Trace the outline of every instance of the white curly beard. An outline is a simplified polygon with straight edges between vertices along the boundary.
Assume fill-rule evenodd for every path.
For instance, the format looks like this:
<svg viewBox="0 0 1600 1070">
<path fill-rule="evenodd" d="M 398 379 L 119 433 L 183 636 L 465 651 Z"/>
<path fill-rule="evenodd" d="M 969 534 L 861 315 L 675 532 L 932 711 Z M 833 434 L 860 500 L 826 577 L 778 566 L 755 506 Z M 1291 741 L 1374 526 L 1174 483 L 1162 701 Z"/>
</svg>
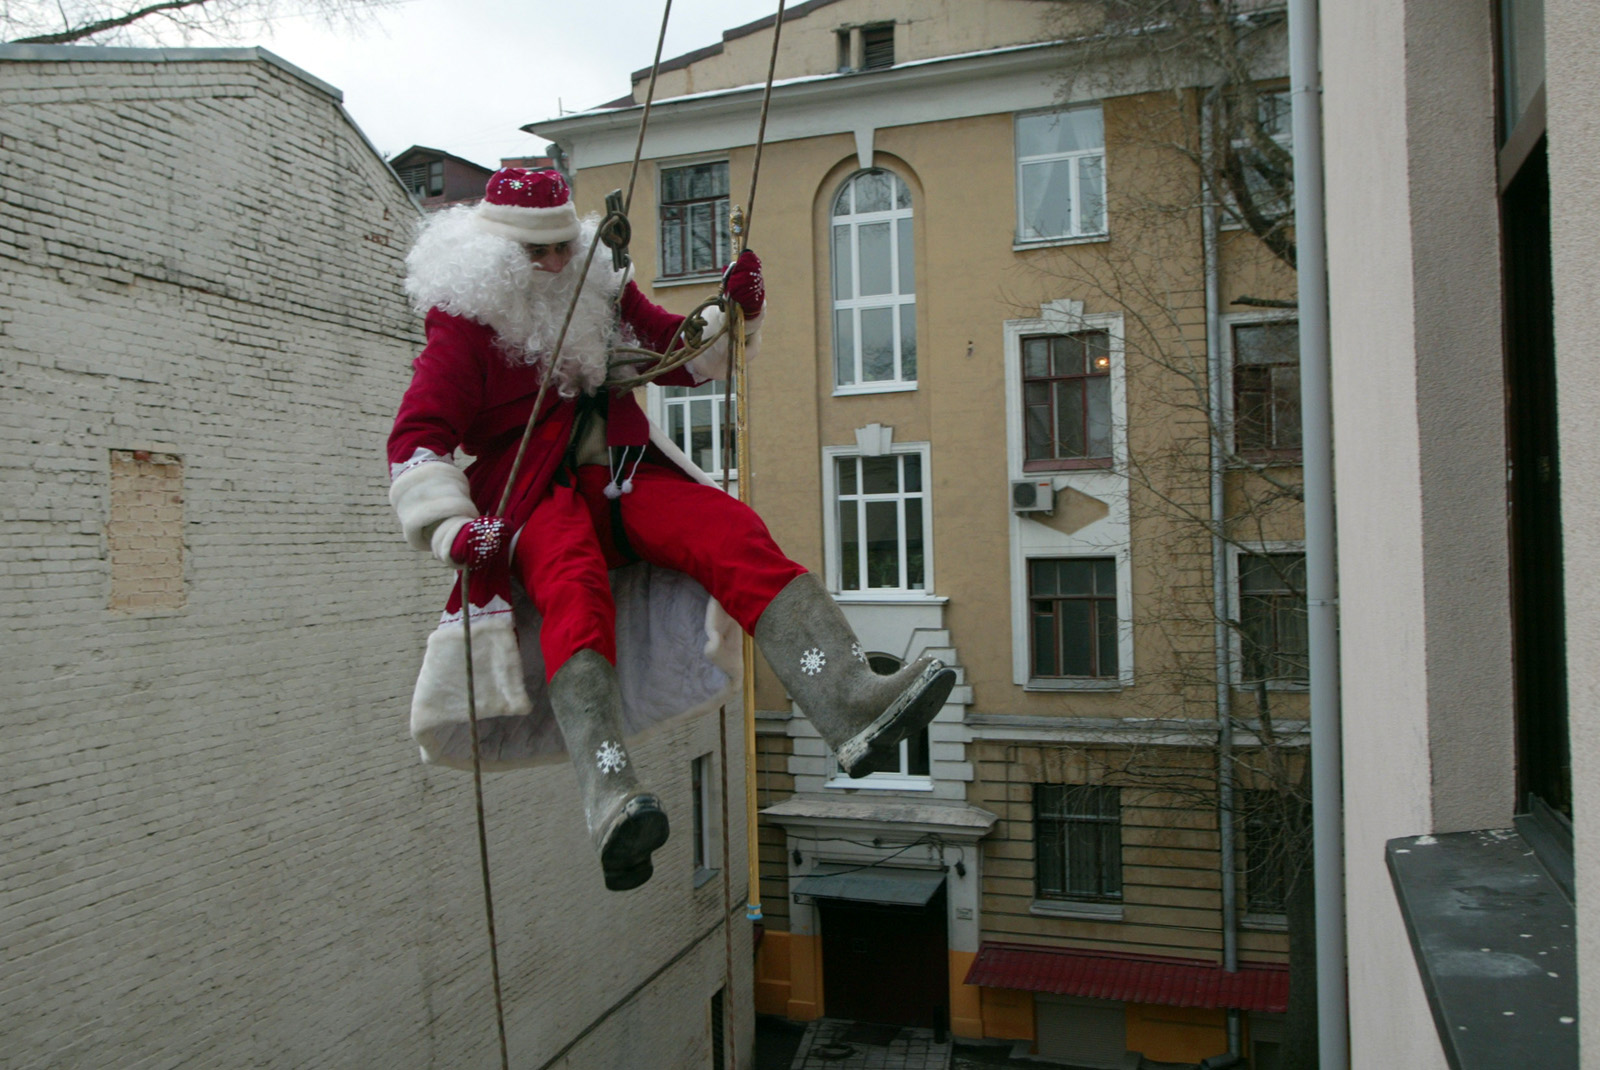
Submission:
<svg viewBox="0 0 1600 1070">
<path fill-rule="evenodd" d="M 595 215 L 583 220 L 570 262 L 559 274 L 535 269 L 523 244 L 478 228 L 472 207 L 456 207 L 439 212 L 425 221 L 407 258 L 405 289 L 419 315 L 435 308 L 481 322 L 495 330 L 506 359 L 517 364 L 537 365 L 545 363 L 556 342 L 584 261 L 600 219 Z M 612 269 L 609 253 L 598 249 L 564 341 L 552 384 L 564 398 L 593 392 L 605 381 L 609 352 L 620 340 L 613 298 L 625 282 L 625 272 Z"/>
</svg>

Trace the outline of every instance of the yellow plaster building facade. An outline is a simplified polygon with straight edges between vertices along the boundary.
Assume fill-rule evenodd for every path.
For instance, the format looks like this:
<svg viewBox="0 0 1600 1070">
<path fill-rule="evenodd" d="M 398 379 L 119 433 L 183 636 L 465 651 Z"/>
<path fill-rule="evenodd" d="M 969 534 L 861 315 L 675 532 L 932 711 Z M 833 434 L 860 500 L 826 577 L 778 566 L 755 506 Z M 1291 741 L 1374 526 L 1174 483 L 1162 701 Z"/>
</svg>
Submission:
<svg viewBox="0 0 1600 1070">
<path fill-rule="evenodd" d="M 1027 0 L 809 0 L 785 15 L 750 238 L 764 262 L 770 306 L 749 386 L 749 436 L 732 463 L 782 547 L 826 579 L 877 665 L 931 653 L 958 667 L 962 681 L 924 737 L 903 743 L 898 768 L 850 781 L 763 664 L 757 690 L 763 920 L 754 998 L 759 1013 L 946 1026 L 957 1036 L 1003 1040 L 1084 1066 L 1121 1066 L 1126 1051 L 1191 1062 L 1238 1045 L 1269 1067 L 1288 981 L 1284 857 L 1265 846 L 1275 833 L 1235 801 L 1229 852 L 1218 802 L 1220 711 L 1234 724 L 1236 801 L 1281 796 L 1297 777 L 1305 714 L 1293 274 L 1244 229 L 1207 225 L 1195 153 L 1201 95 L 1157 72 L 1135 41 L 1106 32 L 1100 7 Z M 657 302 L 683 312 L 713 292 L 729 254 L 728 209 L 748 202 L 761 93 L 774 31 L 771 17 L 726 32 L 722 42 L 663 63 L 631 209 L 638 280 Z M 558 144 L 585 211 L 628 182 L 649 69 L 620 102 L 527 127 Z M 651 413 L 714 475 L 725 466 L 722 383 L 650 392 Z M 1224 499 L 1222 533 L 1213 526 L 1213 479 Z"/>
</svg>

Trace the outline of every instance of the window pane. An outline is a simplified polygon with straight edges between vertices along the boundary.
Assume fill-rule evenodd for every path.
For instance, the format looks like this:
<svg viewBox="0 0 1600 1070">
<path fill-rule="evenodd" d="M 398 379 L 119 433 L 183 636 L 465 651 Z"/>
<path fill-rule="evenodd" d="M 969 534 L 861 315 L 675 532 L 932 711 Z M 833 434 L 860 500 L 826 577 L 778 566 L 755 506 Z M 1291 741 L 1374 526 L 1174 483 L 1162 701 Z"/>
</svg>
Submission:
<svg viewBox="0 0 1600 1070">
<path fill-rule="evenodd" d="M 1275 449 L 1298 449 L 1302 443 L 1301 424 L 1300 374 L 1298 364 L 1274 366 L 1271 371 L 1271 400 L 1273 425 L 1272 444 Z"/>
<path fill-rule="evenodd" d="M 871 501 L 864 503 L 867 566 L 866 587 L 870 589 L 900 589 L 900 535 L 897 502 Z"/>
<path fill-rule="evenodd" d="M 1118 673 L 1117 617 L 1114 600 L 1101 599 L 1094 602 L 1097 630 L 1098 660 L 1097 675 L 1104 677 L 1115 677 Z"/>
<path fill-rule="evenodd" d="M 706 471 L 715 471 L 719 466 L 713 451 L 713 434 L 711 425 L 713 406 L 709 400 L 698 400 L 690 403 L 691 413 L 690 441 L 686 451 L 695 464 Z"/>
<path fill-rule="evenodd" d="M 834 281 L 833 295 L 836 300 L 848 299 L 855 296 L 853 289 L 850 241 L 849 242 L 850 229 L 849 225 L 836 225 L 833 229 L 833 259 Z"/>
<path fill-rule="evenodd" d="M 906 587 L 911 590 L 921 590 L 925 588 L 925 562 L 922 517 L 922 498 L 914 497 L 904 501 L 906 572 Z"/>
<path fill-rule="evenodd" d="M 1051 345 L 1053 374 L 1057 376 L 1077 376 L 1085 373 L 1084 345 L 1082 334 L 1054 336 L 1050 339 Z"/>
<path fill-rule="evenodd" d="M 1049 596 L 1057 593 L 1055 561 L 1046 560 L 1029 561 L 1030 579 L 1029 594 L 1036 597 Z"/>
<path fill-rule="evenodd" d="M 1023 342 L 1024 376 L 1030 378 L 1049 376 L 1050 338 L 1031 338 Z"/>
<path fill-rule="evenodd" d="M 912 207 L 909 189 L 906 183 L 897 176 L 891 173 L 890 177 L 895 187 L 895 206 L 900 209 L 908 209 Z"/>
<path fill-rule="evenodd" d="M 1060 559 L 1055 562 L 1058 577 L 1059 591 L 1067 595 L 1089 595 L 1094 593 L 1095 572 L 1100 562 L 1095 559 Z"/>
<path fill-rule="evenodd" d="M 861 174 L 854 180 L 855 200 L 855 209 L 857 213 L 863 213 L 890 210 L 891 206 L 891 175 L 878 170 Z"/>
<path fill-rule="evenodd" d="M 682 208 L 663 208 L 662 221 L 663 272 L 667 274 L 681 274 L 685 272 L 683 238 L 684 217 Z"/>
<path fill-rule="evenodd" d="M 845 458 L 837 460 L 837 468 L 839 493 L 853 495 L 857 493 L 857 466 L 858 462 L 856 458 Z"/>
<path fill-rule="evenodd" d="M 715 265 L 718 269 L 731 261 L 731 249 L 730 213 L 729 202 L 725 199 L 715 202 L 716 212 L 715 234 L 717 251 Z"/>
<path fill-rule="evenodd" d="M 930 754 L 930 738 L 928 730 L 925 728 L 906 740 L 907 753 L 905 773 L 909 775 L 918 776 L 926 776 L 930 774 L 931 767 Z"/>
<path fill-rule="evenodd" d="M 1018 155 L 1024 157 L 1045 154 L 1077 151 L 1102 148 L 1104 144 L 1103 123 L 1100 107 L 1092 107 L 1049 113 L 1020 116 L 1017 121 L 1017 133 Z"/>
<path fill-rule="evenodd" d="M 856 383 L 855 366 L 854 314 L 852 309 L 841 309 L 835 311 L 835 372 L 837 385 L 850 385 Z"/>
<path fill-rule="evenodd" d="M 859 296 L 881 295 L 893 292 L 893 277 L 891 269 L 890 238 L 890 222 L 863 225 L 857 228 L 857 236 L 859 252 Z"/>
<path fill-rule="evenodd" d="M 913 381 L 917 378 L 917 348 L 915 314 L 915 305 L 900 305 L 901 349 L 901 379 L 908 382 Z"/>
<path fill-rule="evenodd" d="M 914 454 L 902 455 L 903 467 L 903 489 L 907 494 L 920 492 L 922 488 L 921 467 L 920 455 Z"/>
<path fill-rule="evenodd" d="M 1077 232 L 1085 234 L 1099 233 L 1105 229 L 1104 188 L 1104 174 L 1103 157 L 1082 157 L 1079 162 L 1079 186 L 1080 210 L 1077 222 Z"/>
<path fill-rule="evenodd" d="M 860 312 L 862 364 L 862 382 L 889 381 L 895 379 L 894 344 L 894 310 L 890 308 L 865 309 Z"/>
<path fill-rule="evenodd" d="M 1085 381 L 1087 414 L 1086 457 L 1109 458 L 1112 453 L 1110 382 L 1109 376 L 1096 376 Z"/>
<path fill-rule="evenodd" d="M 1243 325 L 1234 327 L 1235 361 L 1239 364 L 1255 364 L 1298 363 L 1298 323 L 1280 323 Z"/>
<path fill-rule="evenodd" d="M 1091 656 L 1092 633 L 1091 628 L 1091 603 L 1086 600 L 1063 600 L 1056 603 L 1061 625 L 1061 646 L 1062 674 L 1068 676 L 1091 676 L 1095 673 Z"/>
<path fill-rule="evenodd" d="M 1070 232 L 1071 196 L 1068 163 L 1046 162 L 1022 166 L 1023 237 L 1062 237 Z"/>
<path fill-rule="evenodd" d="M 667 405 L 668 429 L 669 439 L 681 448 L 686 447 L 687 439 L 686 440 L 684 406 L 680 404 Z"/>
<path fill-rule="evenodd" d="M 864 492 L 870 494 L 895 493 L 899 491 L 898 468 L 898 458 L 894 456 L 885 457 L 865 457 L 860 459 L 862 470 Z"/>
<path fill-rule="evenodd" d="M 1056 382 L 1057 435 L 1058 455 L 1062 457 L 1080 458 L 1086 456 L 1086 447 L 1084 419 L 1084 398 L 1085 382 L 1082 378 L 1063 380 Z"/>
<path fill-rule="evenodd" d="M 834 203 L 833 210 L 833 215 L 837 217 L 851 215 L 851 198 L 852 184 L 847 183 L 840 191 Z"/>
<path fill-rule="evenodd" d="M 710 271 L 716 267 L 714 260 L 714 213 L 712 205 L 704 203 L 690 206 L 691 271 Z"/>
<path fill-rule="evenodd" d="M 910 219 L 901 219 L 896 222 L 897 246 L 899 277 L 899 294 L 908 295 L 915 292 L 914 275 L 913 236 L 913 227 Z"/>
<path fill-rule="evenodd" d="M 1025 388 L 1026 459 L 1048 459 L 1054 457 L 1054 441 L 1051 431 L 1052 418 L 1050 400 L 1051 386 L 1047 383 L 1028 383 Z"/>
<path fill-rule="evenodd" d="M 839 521 L 841 556 L 841 590 L 861 590 L 859 563 L 860 540 L 857 503 L 853 501 L 840 501 L 839 506 Z"/>
<path fill-rule="evenodd" d="M 1116 592 L 1115 581 L 1116 568 L 1114 559 L 1107 558 L 1092 561 L 1095 594 L 1114 596 Z"/>
<path fill-rule="evenodd" d="M 1271 448 L 1272 441 L 1270 415 L 1271 367 L 1241 365 L 1234 369 L 1234 435 L 1236 447 L 1241 450 L 1261 450 Z"/>
<path fill-rule="evenodd" d="M 1056 654 L 1057 645 L 1053 602 L 1035 602 L 1033 616 L 1033 676 L 1055 676 L 1060 675 Z"/>
</svg>

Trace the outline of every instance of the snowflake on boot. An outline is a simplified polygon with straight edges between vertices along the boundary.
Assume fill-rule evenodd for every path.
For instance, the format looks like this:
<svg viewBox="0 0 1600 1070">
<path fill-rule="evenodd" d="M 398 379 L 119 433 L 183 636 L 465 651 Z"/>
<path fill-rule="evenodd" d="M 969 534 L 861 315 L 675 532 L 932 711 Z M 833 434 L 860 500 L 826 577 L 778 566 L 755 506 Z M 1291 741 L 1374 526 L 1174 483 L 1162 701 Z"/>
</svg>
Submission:
<svg viewBox="0 0 1600 1070">
<path fill-rule="evenodd" d="M 807 650 L 802 654 L 800 668 L 807 675 L 816 675 L 821 672 L 826 663 L 825 653 L 819 648 L 814 647 Z"/>
<path fill-rule="evenodd" d="M 868 660 L 859 642 L 853 642 L 851 648 L 851 655 L 858 661 L 863 664 L 868 664 Z"/>
<path fill-rule="evenodd" d="M 597 766 L 602 772 L 607 774 L 619 772 L 627 765 L 627 755 L 619 743 L 608 741 L 602 744 L 596 753 Z"/>
</svg>

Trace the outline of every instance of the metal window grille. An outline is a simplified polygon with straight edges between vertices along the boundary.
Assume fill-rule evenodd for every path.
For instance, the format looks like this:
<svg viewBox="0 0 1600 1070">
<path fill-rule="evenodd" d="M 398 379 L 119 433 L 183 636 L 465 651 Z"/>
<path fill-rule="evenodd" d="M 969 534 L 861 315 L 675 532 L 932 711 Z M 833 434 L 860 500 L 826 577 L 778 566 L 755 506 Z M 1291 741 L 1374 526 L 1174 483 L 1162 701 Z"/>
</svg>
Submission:
<svg viewBox="0 0 1600 1070">
<path fill-rule="evenodd" d="M 1023 338 L 1023 383 L 1027 461 L 1110 459 L 1112 454 L 1110 339 L 1106 331 L 1089 331 L 1070 334 Z"/>
<path fill-rule="evenodd" d="M 707 274 L 721 270 L 731 259 L 731 240 L 729 228 L 729 165 L 725 160 L 663 169 L 660 174 L 659 229 L 662 277 L 671 277 Z"/>
<path fill-rule="evenodd" d="M 1031 608 L 1031 664 L 1034 677 L 1068 677 L 1113 678 L 1118 675 L 1118 623 L 1116 589 L 1116 564 L 1114 558 L 1030 559 L 1029 564 L 1029 592 Z"/>
<path fill-rule="evenodd" d="M 1246 913 L 1262 915 L 1282 915 L 1286 910 L 1293 831 L 1289 823 L 1290 808 L 1299 805 L 1298 801 L 1271 790 L 1241 790 L 1234 792 L 1235 804 L 1240 820 L 1235 824 L 1241 834 L 1244 901 Z"/>
<path fill-rule="evenodd" d="M 1033 791 L 1036 897 L 1043 899 L 1114 901 L 1122 898 L 1120 788 L 1103 786 L 1037 784 Z"/>
<path fill-rule="evenodd" d="M 880 69 L 894 66 L 894 24 L 886 24 L 862 28 L 863 46 L 863 69 Z"/>
</svg>

